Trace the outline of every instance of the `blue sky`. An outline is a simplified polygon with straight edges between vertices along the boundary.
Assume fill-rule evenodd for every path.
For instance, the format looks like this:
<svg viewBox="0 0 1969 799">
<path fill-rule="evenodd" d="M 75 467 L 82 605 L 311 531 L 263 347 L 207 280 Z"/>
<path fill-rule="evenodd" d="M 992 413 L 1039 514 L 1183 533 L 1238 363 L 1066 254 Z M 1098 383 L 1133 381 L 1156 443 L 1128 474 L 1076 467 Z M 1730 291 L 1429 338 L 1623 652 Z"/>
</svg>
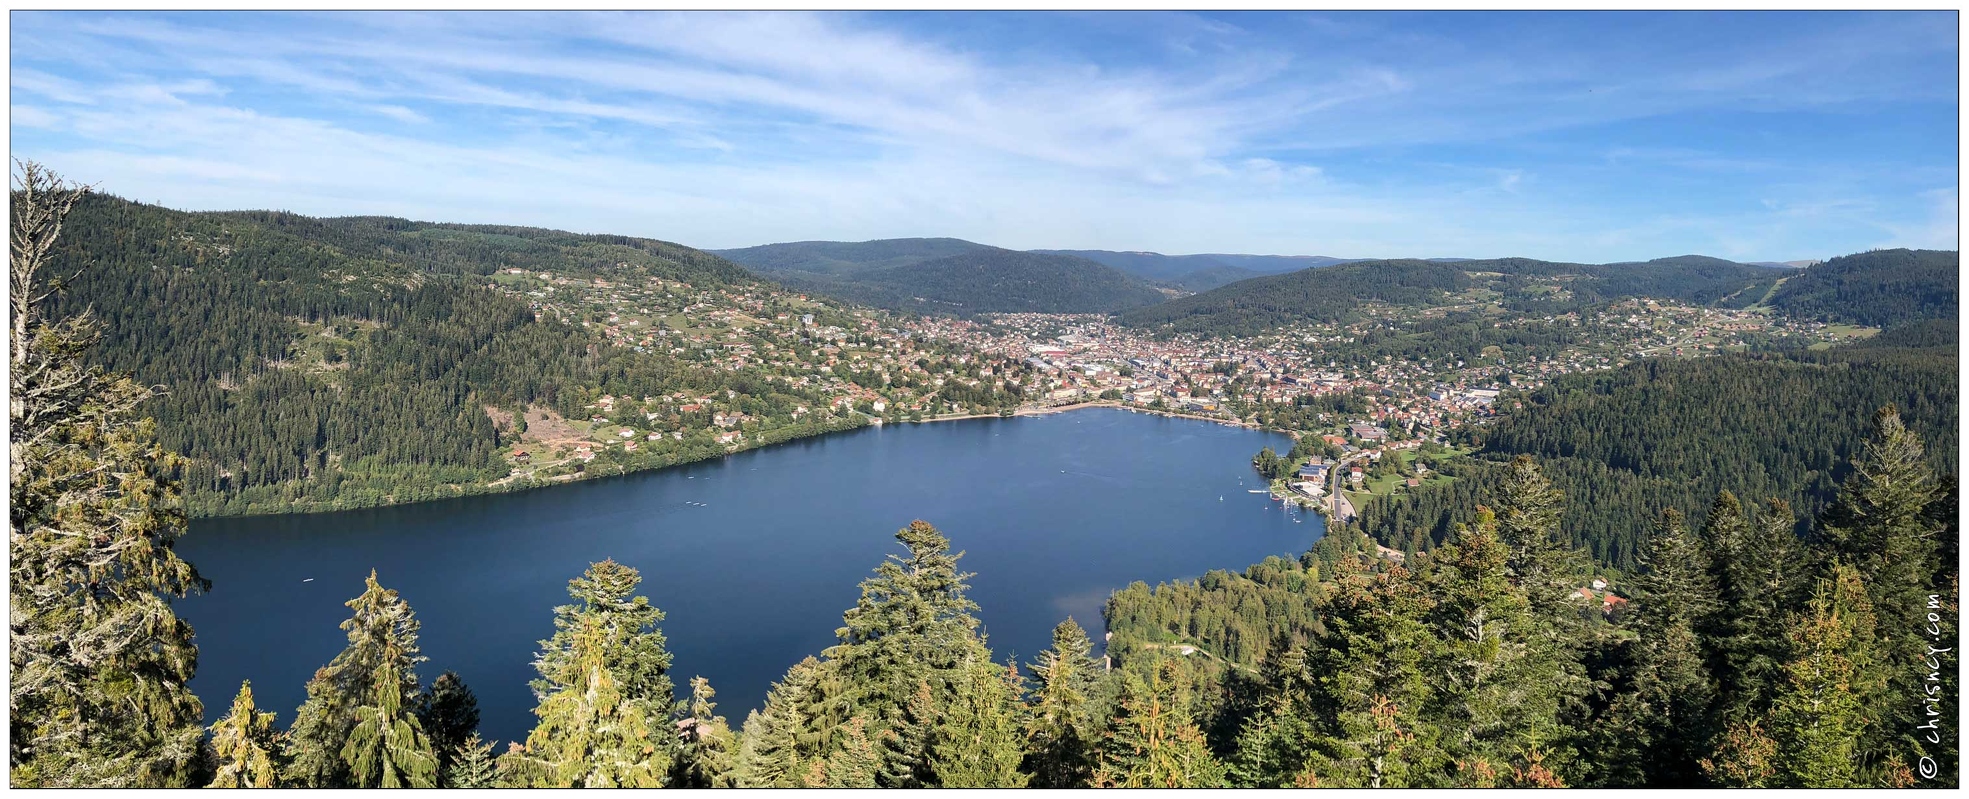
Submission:
<svg viewBox="0 0 1969 799">
<path fill-rule="evenodd" d="M 518 224 L 650 236 L 712 249 L 790 240 L 954 236 L 1007 247 L 1384 256 L 1523 256 L 1602 263 L 1696 252 L 1749 261 L 1819 258 L 1876 247 L 1957 246 L 1958 53 L 1955 12 L 1878 14 L 1091 13 L 1087 14 L 162 14 L 17 12 L 12 15 L 11 150 L 124 197 L 195 209 L 277 208 L 318 215 L 387 214 L 426 220 Z"/>
</svg>

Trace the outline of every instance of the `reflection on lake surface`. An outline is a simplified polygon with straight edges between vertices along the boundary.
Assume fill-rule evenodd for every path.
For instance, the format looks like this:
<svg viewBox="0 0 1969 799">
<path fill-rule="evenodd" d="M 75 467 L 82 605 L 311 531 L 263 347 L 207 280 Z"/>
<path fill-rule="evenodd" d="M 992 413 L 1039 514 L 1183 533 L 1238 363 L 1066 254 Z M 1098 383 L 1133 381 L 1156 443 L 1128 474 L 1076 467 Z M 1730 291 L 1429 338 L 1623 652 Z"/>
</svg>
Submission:
<svg viewBox="0 0 1969 799">
<path fill-rule="evenodd" d="M 532 724 L 531 659 L 570 580 L 596 559 L 611 558 L 642 570 L 644 592 L 663 611 L 678 686 L 702 673 L 718 692 L 719 710 L 736 726 L 790 664 L 833 643 L 840 616 L 858 597 L 857 585 L 887 554 L 901 551 L 892 534 L 915 518 L 935 523 L 961 550 L 996 658 L 1015 651 L 1023 663 L 1049 644 L 1051 627 L 1071 614 L 1099 638 L 1101 608 L 1110 592 L 1138 579 L 1152 583 L 1304 552 L 1323 530 L 1321 520 L 1245 491 L 1261 485 L 1247 461 L 1261 446 L 1290 447 L 1283 436 L 1194 421 L 1101 408 L 1055 415 L 871 428 L 746 452 L 715 461 L 540 490 L 335 514 L 199 520 L 179 548 L 213 583 L 212 593 L 177 603 L 197 631 L 201 658 L 194 686 L 213 719 L 224 712 L 241 679 L 253 680 L 256 700 L 287 726 L 310 675 L 346 643 L 338 626 L 371 568 L 410 603 L 423 623 L 424 683 L 445 669 L 457 670 L 479 698 L 486 739 L 521 740 Z"/>
</svg>

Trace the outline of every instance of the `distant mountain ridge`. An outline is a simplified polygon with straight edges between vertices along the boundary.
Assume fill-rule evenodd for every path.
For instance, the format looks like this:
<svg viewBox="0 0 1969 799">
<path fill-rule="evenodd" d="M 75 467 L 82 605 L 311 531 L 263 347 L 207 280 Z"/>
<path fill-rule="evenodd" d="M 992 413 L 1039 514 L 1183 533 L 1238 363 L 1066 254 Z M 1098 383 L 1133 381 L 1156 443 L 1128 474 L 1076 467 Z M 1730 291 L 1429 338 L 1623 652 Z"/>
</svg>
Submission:
<svg viewBox="0 0 1969 799">
<path fill-rule="evenodd" d="M 796 242 L 715 252 L 763 276 L 792 288 L 871 306 L 921 313 L 957 314 L 1030 312 L 1045 313 L 1107 313 L 1155 304 L 1170 296 L 1146 280 L 1092 260 L 1066 255 L 1008 250 L 956 239 L 895 239 L 860 242 Z"/>
<path fill-rule="evenodd" d="M 1490 289 L 1504 305 L 1546 312 L 1609 299 L 1639 296 L 1746 307 L 1762 299 L 1790 271 L 1748 265 L 1692 254 L 1643 262 L 1595 265 L 1551 262 L 1522 258 L 1471 260 L 1441 259 L 1371 260 L 1255 278 L 1123 314 L 1119 321 L 1130 326 L 1209 335 L 1253 335 L 1297 321 L 1340 321 L 1366 300 L 1411 306 L 1433 304 L 1475 287 Z"/>
</svg>

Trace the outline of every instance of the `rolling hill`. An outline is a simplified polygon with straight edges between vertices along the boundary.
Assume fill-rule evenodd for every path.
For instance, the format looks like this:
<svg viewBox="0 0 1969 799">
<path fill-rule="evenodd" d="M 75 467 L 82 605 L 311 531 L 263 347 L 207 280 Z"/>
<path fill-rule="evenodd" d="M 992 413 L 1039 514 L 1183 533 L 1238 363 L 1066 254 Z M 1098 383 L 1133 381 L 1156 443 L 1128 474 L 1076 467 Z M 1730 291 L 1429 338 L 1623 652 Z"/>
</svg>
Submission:
<svg viewBox="0 0 1969 799">
<path fill-rule="evenodd" d="M 1637 296 L 1710 303 L 1743 297 L 1761 298 L 1778 277 L 1791 273 L 1700 256 L 1681 256 L 1644 262 L 1597 265 L 1561 263 L 1519 258 L 1476 260 L 1452 259 L 1363 261 L 1251 279 L 1123 314 L 1120 321 L 1131 326 L 1215 335 L 1251 335 L 1297 321 L 1332 321 L 1344 318 L 1363 300 L 1413 306 L 1445 302 L 1453 295 L 1476 289 L 1487 290 L 1481 299 L 1523 309 L 1558 310 L 1573 305 Z"/>
<path fill-rule="evenodd" d="M 902 238 L 858 242 L 810 241 L 770 244 L 746 248 L 709 251 L 763 275 L 774 276 L 786 273 L 800 273 L 837 277 L 868 271 L 899 267 L 950 256 L 994 248 L 955 238 Z"/>
<path fill-rule="evenodd" d="M 1958 315 L 1959 253 L 1952 251 L 1893 249 L 1865 252 L 1834 258 L 1792 273 L 1770 300 L 1772 306 L 1790 315 L 1885 328 L 1925 320 L 1955 321 Z"/>
<path fill-rule="evenodd" d="M 955 239 L 894 239 L 863 242 L 804 242 L 718 251 L 762 276 L 791 288 L 870 306 L 919 313 L 954 314 L 1017 312 L 1072 313 L 1106 313 L 1155 304 L 1170 296 L 1143 279 L 1085 258 L 1047 253 L 1007 250 Z"/>
</svg>

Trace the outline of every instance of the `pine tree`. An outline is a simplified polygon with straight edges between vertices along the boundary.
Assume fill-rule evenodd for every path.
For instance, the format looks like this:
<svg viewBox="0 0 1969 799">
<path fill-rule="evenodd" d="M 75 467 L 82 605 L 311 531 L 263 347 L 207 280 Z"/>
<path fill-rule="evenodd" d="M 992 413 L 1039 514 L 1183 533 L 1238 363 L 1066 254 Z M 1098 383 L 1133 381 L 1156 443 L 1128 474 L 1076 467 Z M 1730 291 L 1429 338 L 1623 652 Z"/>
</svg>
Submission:
<svg viewBox="0 0 1969 799">
<path fill-rule="evenodd" d="M 607 560 L 593 564 L 569 584 L 569 594 L 580 603 L 555 608 L 555 635 L 544 641 L 535 665 L 541 676 L 534 684 L 539 721 L 522 750 L 528 784 L 538 787 L 659 787 L 668 773 L 678 746 L 668 722 L 676 706 L 667 670 L 672 660 L 657 624 L 664 615 L 643 596 L 632 596 L 641 579 L 638 570 Z"/>
<path fill-rule="evenodd" d="M 355 787 L 409 788 L 434 788 L 437 784 L 439 762 L 416 717 L 406 705 L 401 687 L 403 679 L 396 671 L 399 658 L 387 651 L 374 681 L 372 702 L 356 708 L 356 724 L 341 752 Z"/>
<path fill-rule="evenodd" d="M 138 414 L 153 390 L 89 365 L 85 357 L 101 336 L 90 314 L 55 321 L 46 314 L 61 284 L 44 274 L 69 213 L 88 193 L 32 162 L 15 162 L 10 245 L 11 338 L 10 343 L 10 777 L 16 786 L 79 787 L 184 787 L 199 760 L 203 707 L 187 688 L 198 659 L 190 627 L 174 615 L 168 600 L 204 590 L 209 584 L 172 550 L 186 523 L 174 474 L 185 462 L 157 445 L 154 423 Z"/>
<path fill-rule="evenodd" d="M 477 732 L 473 732 L 457 750 L 452 763 L 441 775 L 442 784 L 450 788 L 473 789 L 498 787 L 499 783 L 492 743 L 483 741 Z"/>
<path fill-rule="evenodd" d="M 1532 457 L 1521 455 L 1513 459 L 1499 491 L 1499 502 L 1495 510 L 1499 540 L 1506 549 L 1505 568 L 1524 593 L 1533 613 L 1542 621 L 1537 627 L 1545 640 L 1538 645 L 1560 666 L 1552 681 L 1560 706 L 1560 729 L 1548 752 L 1556 761 L 1566 762 L 1587 713 L 1586 702 L 1592 688 L 1579 657 L 1586 638 L 1584 618 L 1569 596 L 1587 570 L 1583 553 L 1561 528 L 1565 496 L 1553 487 Z"/>
<path fill-rule="evenodd" d="M 1765 714 L 1781 673 L 1786 648 L 1786 615 L 1802 604 L 1803 550 L 1794 532 L 1795 520 L 1788 504 L 1771 499 L 1755 523 L 1744 523 L 1736 499 L 1724 491 L 1712 507 L 1705 543 L 1719 604 L 1704 632 L 1717 685 L 1717 713 L 1723 723 L 1745 722 Z M 1733 545 L 1724 543 L 1734 535 L 1743 537 Z"/>
<path fill-rule="evenodd" d="M 642 578 L 636 569 L 608 560 L 592 564 L 581 576 L 569 581 L 568 593 L 578 602 L 555 608 L 555 635 L 541 643 L 542 650 L 535 665 L 542 674 L 558 670 L 562 661 L 572 657 L 571 632 L 580 627 L 588 616 L 598 618 L 610 642 L 606 660 L 614 682 L 626 697 L 651 702 L 666 712 L 674 705 L 674 687 L 667 673 L 672 661 L 665 638 L 658 626 L 665 616 L 644 597 L 633 595 Z M 537 698 L 547 686 L 541 679 L 533 683 Z"/>
<path fill-rule="evenodd" d="M 1421 669 L 1436 644 L 1423 622 L 1431 603 L 1405 569 L 1398 567 L 1363 575 L 1342 560 L 1336 593 L 1329 606 L 1325 627 L 1307 667 L 1317 681 L 1310 709 L 1316 731 L 1315 755 L 1299 772 L 1334 787 L 1403 787 L 1429 785 L 1444 768 L 1432 730 L 1419 722 L 1430 693 Z"/>
<path fill-rule="evenodd" d="M 1255 787 L 1284 787 L 1294 785 L 1316 756 L 1315 743 L 1320 734 L 1314 725 L 1317 713 L 1312 707 L 1320 687 L 1307 668 L 1308 654 L 1304 646 L 1282 641 L 1273 647 L 1272 656 L 1265 661 L 1259 677 L 1260 693 L 1259 707 L 1239 732 L 1235 757 L 1229 768 L 1235 785 Z"/>
<path fill-rule="evenodd" d="M 782 680 L 773 685 L 762 708 L 749 714 L 741 732 L 738 785 L 749 788 L 798 787 L 811 759 L 819 753 L 802 744 L 813 718 L 810 711 L 823 666 L 816 658 L 808 657 L 790 668 Z"/>
<path fill-rule="evenodd" d="M 208 787 L 227 788 L 275 788 L 276 767 L 274 758 L 280 749 L 278 734 L 273 725 L 275 713 L 256 711 L 249 682 L 244 682 L 228 714 L 212 727 L 212 746 L 215 763 L 214 778 Z"/>
<path fill-rule="evenodd" d="M 876 569 L 876 576 L 863 581 L 857 605 L 844 613 L 844 626 L 836 631 L 841 643 L 825 652 L 847 682 L 849 694 L 838 700 L 882 716 L 906 703 L 920 681 L 940 672 L 946 680 L 958 667 L 987 655 L 977 634 L 976 605 L 965 596 L 971 574 L 958 571 L 957 564 L 963 553 L 951 554 L 948 539 L 927 523 L 919 520 L 898 531 L 896 538 L 909 550 L 906 557 L 892 555 Z"/>
<path fill-rule="evenodd" d="M 934 787 L 936 783 L 932 763 L 933 732 L 940 719 L 935 693 L 926 678 L 919 682 L 916 690 L 906 703 L 890 712 L 890 716 L 880 733 L 878 752 L 880 761 L 876 779 L 878 787 L 895 788 Z"/>
<path fill-rule="evenodd" d="M 318 670 L 307 686 L 307 698 L 299 709 L 288 735 L 291 757 L 282 776 L 283 783 L 308 787 L 352 787 L 356 778 L 341 754 L 358 722 L 357 709 L 366 703 L 380 707 L 374 700 L 379 689 L 377 679 L 392 679 L 399 706 L 413 703 L 419 689 L 413 668 L 426 659 L 419 653 L 418 636 L 421 625 L 396 591 L 381 587 L 373 570 L 362 594 L 346 603 L 353 615 L 341 624 L 349 643 L 328 665 Z"/>
<path fill-rule="evenodd" d="M 714 691 L 702 676 L 690 680 L 691 694 L 687 715 L 679 724 L 680 743 L 676 759 L 671 768 L 669 787 L 699 788 L 735 787 L 736 768 L 733 736 L 724 717 L 715 714 Z"/>
<path fill-rule="evenodd" d="M 415 714 L 437 757 L 441 780 L 464 753 L 466 742 L 476 734 L 480 716 L 475 696 L 455 672 L 447 670 L 434 681 L 427 692 L 418 695 Z M 441 787 L 453 787 L 441 781 Z"/>
<path fill-rule="evenodd" d="M 543 680 L 550 688 L 534 712 L 540 719 L 524 745 L 523 757 L 535 764 L 528 787 L 660 787 L 671 763 L 672 745 L 663 729 L 668 713 L 650 701 L 628 697 L 617 684 L 608 654 L 619 649 L 620 635 L 603 612 L 579 615 L 574 629 L 567 629 L 565 656 L 542 662 Z"/>
<path fill-rule="evenodd" d="M 985 661 L 971 666 L 936 727 L 932 752 L 932 766 L 937 786 L 949 788 L 980 787 L 1018 788 L 1027 786 L 1028 777 L 1017 769 L 1023 757 L 1017 713 L 1017 690 L 1014 686 L 1012 672 Z"/>
<path fill-rule="evenodd" d="M 1927 509 L 1943 493 L 1927 463 L 1919 437 L 1905 427 L 1894 408 L 1886 407 L 1875 414 L 1875 431 L 1852 464 L 1854 472 L 1841 484 L 1837 501 L 1827 510 L 1821 532 L 1836 562 L 1853 565 L 1867 590 L 1869 602 L 1880 620 L 1881 657 L 1885 663 L 1920 665 L 1926 658 L 1930 639 L 1925 631 L 1928 597 L 1932 592 L 1941 526 Z M 1873 731 L 1887 737 L 1868 742 L 1870 751 L 1911 751 L 1920 745 L 1912 731 L 1926 719 L 1918 702 L 1883 701 L 1887 719 Z M 1924 672 L 1911 667 L 1891 669 L 1888 691 L 1895 697 L 1922 696 Z"/>
<path fill-rule="evenodd" d="M 1188 678 L 1174 660 L 1164 660 L 1150 666 L 1148 678 L 1129 670 L 1123 673 L 1121 701 L 1102 745 L 1094 781 L 1097 786 L 1132 788 L 1222 787 L 1227 772 L 1210 752 L 1203 735 L 1191 718 Z"/>
<path fill-rule="evenodd" d="M 1031 667 L 1038 682 L 1031 708 L 1026 715 L 1025 734 L 1027 756 L 1022 770 L 1031 775 L 1033 787 L 1057 788 L 1086 787 L 1092 776 L 1094 746 L 1100 736 L 1100 724 L 1093 717 L 1094 693 L 1102 664 L 1091 657 L 1092 644 L 1085 631 L 1071 617 L 1054 628 L 1052 648 L 1042 652 Z"/>
<path fill-rule="evenodd" d="M 1806 613 L 1791 630 L 1791 656 L 1771 715 L 1770 736 L 1776 743 L 1778 767 L 1776 786 L 1826 788 L 1863 786 L 1862 739 L 1879 709 L 1866 705 L 1882 688 L 1873 611 L 1860 571 L 1841 564 L 1817 584 Z"/>
<path fill-rule="evenodd" d="M 843 725 L 842 744 L 822 761 L 822 777 L 820 784 L 807 787 L 823 787 L 865 789 L 877 787 L 876 775 L 881 765 L 880 752 L 866 734 L 867 721 L 858 715 Z"/>
<path fill-rule="evenodd" d="M 1615 757 L 1626 761 L 1637 772 L 1628 778 L 1651 786 L 1686 787 L 1701 784 L 1698 762 L 1708 749 L 1713 691 L 1698 629 L 1716 610 L 1716 592 L 1706 559 L 1679 511 L 1665 509 L 1643 561 L 1645 570 L 1638 580 L 1632 619 L 1638 637 L 1633 643 L 1633 687 L 1616 701 L 1610 714 L 1616 721 L 1613 729 L 1623 743 Z"/>
<path fill-rule="evenodd" d="M 1429 703 L 1426 723 L 1437 728 L 1443 754 L 1469 769 L 1481 763 L 1498 769 L 1544 747 L 1558 737 L 1558 698 L 1553 689 L 1559 672 L 1558 653 L 1551 651 L 1523 591 L 1509 581 L 1505 566 L 1507 551 L 1498 539 L 1495 519 L 1487 509 L 1479 509 L 1475 527 L 1460 529 L 1449 542 L 1430 558 L 1423 577 L 1434 601 L 1427 618 L 1440 647 L 1433 650 L 1427 667 L 1438 687 Z"/>
</svg>

